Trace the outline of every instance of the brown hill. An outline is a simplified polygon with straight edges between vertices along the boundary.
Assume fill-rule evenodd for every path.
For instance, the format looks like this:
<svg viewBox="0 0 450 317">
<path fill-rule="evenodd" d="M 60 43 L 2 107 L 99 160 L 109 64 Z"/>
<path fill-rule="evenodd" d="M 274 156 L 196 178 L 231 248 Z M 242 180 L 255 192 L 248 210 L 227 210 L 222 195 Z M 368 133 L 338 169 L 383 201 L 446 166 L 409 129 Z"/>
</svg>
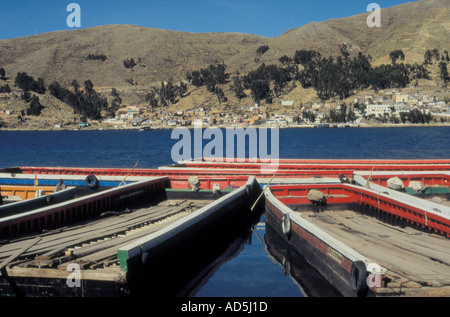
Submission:
<svg viewBox="0 0 450 317">
<path fill-rule="evenodd" d="M 265 44 L 271 48 L 260 58 L 260 62 L 271 63 L 277 62 L 282 55 L 293 56 L 296 50 L 305 49 L 318 50 L 323 56 L 340 55 L 339 45 L 346 44 L 349 48 L 350 53 L 362 52 L 373 57 L 373 64 L 390 63 L 389 53 L 394 50 L 401 49 L 405 54 L 405 61 L 411 63 L 415 62 L 422 63 L 424 59 L 424 54 L 427 49 L 437 48 L 442 52 L 450 47 L 450 0 L 422 0 L 387 8 L 381 8 L 381 27 L 371 28 L 367 26 L 367 19 L 369 12 L 346 18 L 329 20 L 319 23 L 315 22 L 286 32 L 279 37 L 267 39 Z M 227 62 L 231 66 L 242 70 L 255 67 L 254 63 L 255 51 L 253 47 L 231 58 Z"/>
<path fill-rule="evenodd" d="M 274 63 L 283 55 L 293 56 L 297 49 L 312 49 L 320 51 L 324 55 L 339 55 L 339 45 L 346 43 L 352 52 L 361 51 L 372 56 L 374 64 L 389 62 L 389 52 L 395 49 L 403 49 L 407 62 L 422 62 L 425 49 L 437 48 L 441 50 L 450 49 L 450 2 L 446 0 L 421 0 L 381 10 L 381 28 L 369 28 L 366 23 L 368 12 L 347 18 L 330 20 L 318 23 L 314 22 L 299 28 L 290 30 L 276 38 L 266 38 L 254 35 L 230 33 L 189 33 L 126 25 L 111 25 L 77 30 L 53 32 L 44 34 L 0 41 L 0 66 L 4 67 L 11 77 L 20 71 L 24 71 L 36 77 L 43 77 L 48 85 L 53 79 L 67 85 L 75 78 L 81 83 L 90 78 L 96 86 L 111 87 L 130 86 L 126 79 L 141 85 L 155 81 L 184 79 L 185 73 L 218 61 L 224 61 L 232 72 L 238 71 L 245 72 L 258 66 L 261 62 Z M 268 45 L 269 49 L 260 59 L 259 63 L 255 62 L 256 49 L 263 44 Z M 124 68 L 123 61 L 133 58 L 138 65 L 130 69 Z M 89 54 L 106 55 L 106 61 L 86 59 Z"/>
<path fill-rule="evenodd" d="M 115 87 L 129 85 L 124 81 L 131 78 L 134 83 L 142 84 L 171 78 L 178 79 L 184 76 L 186 72 L 226 59 L 239 53 L 246 48 L 261 42 L 264 38 L 258 36 L 243 34 L 211 33 L 198 34 L 172 31 L 126 25 L 110 25 L 77 30 L 53 32 L 34 36 L 4 40 L 0 41 L 0 65 L 4 67 L 8 75 L 12 76 L 21 71 L 26 72 L 36 78 L 41 76 L 48 85 L 54 80 L 66 85 L 75 79 L 82 83 L 89 78 L 96 86 Z M 132 68 L 125 68 L 123 61 L 133 58 L 137 65 Z M 106 56 L 106 61 L 87 59 L 90 54 Z"/>
<path fill-rule="evenodd" d="M 96 90 L 109 95 L 112 86 L 117 88 L 125 104 L 142 102 L 149 86 L 167 79 L 184 80 L 186 72 L 205 67 L 216 62 L 224 62 L 228 67 L 227 71 L 245 73 L 265 63 L 277 63 L 282 55 L 293 56 L 297 49 L 315 49 L 325 56 L 340 54 L 339 45 L 346 44 L 351 54 L 361 52 L 373 56 L 373 64 L 390 63 L 389 53 L 400 48 L 405 54 L 407 63 L 423 63 L 425 50 L 437 48 L 442 52 L 450 49 L 450 0 L 421 0 L 389 8 L 383 8 L 381 12 L 381 28 L 369 28 L 366 22 L 369 12 L 345 18 L 312 23 L 286 32 L 278 37 L 272 38 L 236 33 L 188 33 L 128 25 L 112 25 L 68 31 L 62 31 L 0 41 L 0 67 L 5 68 L 9 83 L 17 99 L 21 91 L 13 87 L 17 72 L 25 72 L 37 78 L 42 77 L 47 85 L 56 80 L 66 87 L 75 79 L 81 84 L 89 78 L 94 84 Z M 199 105 L 208 106 L 218 105 L 217 98 L 205 89 L 189 86 L 189 95 L 174 106 L 178 108 L 191 108 Z M 297 85 L 275 100 L 274 104 L 287 98 L 298 104 L 317 100 L 314 89 L 305 89 Z M 40 99 L 46 108 L 45 113 L 65 113 L 58 121 L 71 121 L 70 109 L 60 110 L 65 106 L 49 95 Z M 252 98 L 236 99 L 227 87 L 222 87 L 232 107 L 252 104 Z M 133 68 L 126 68 L 123 61 L 133 58 L 136 64 Z M 259 57 L 256 52 L 264 44 L 270 49 Z M 0 110 L 8 108 L 14 99 L 0 103 Z M 87 58 L 90 54 L 107 57 L 103 60 Z M 0 98 L 6 100 L 8 95 Z"/>
</svg>

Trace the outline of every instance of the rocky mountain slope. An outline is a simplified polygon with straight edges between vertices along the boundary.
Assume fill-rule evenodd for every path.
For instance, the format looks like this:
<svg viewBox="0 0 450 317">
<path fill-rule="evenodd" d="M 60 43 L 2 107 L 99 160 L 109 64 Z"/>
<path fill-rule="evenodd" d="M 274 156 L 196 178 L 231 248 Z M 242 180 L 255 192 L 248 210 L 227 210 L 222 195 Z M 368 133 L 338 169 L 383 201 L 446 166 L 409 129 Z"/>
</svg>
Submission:
<svg viewBox="0 0 450 317">
<path fill-rule="evenodd" d="M 170 79 L 177 81 L 185 80 L 187 73 L 217 62 L 225 63 L 230 74 L 238 73 L 245 74 L 263 64 L 279 63 L 279 58 L 284 55 L 292 57 L 297 49 L 318 50 L 323 56 L 340 55 L 340 46 L 345 45 L 351 54 L 363 53 L 371 56 L 373 65 L 390 63 L 389 52 L 399 49 L 405 53 L 405 63 L 423 63 L 425 50 L 435 48 L 442 51 L 450 49 L 450 2 L 446 0 L 421 0 L 389 8 L 383 8 L 381 12 L 381 28 L 368 28 L 366 21 L 369 12 L 342 19 L 334 19 L 318 23 L 314 22 L 298 28 L 290 30 L 275 38 L 269 38 L 247 34 L 229 33 L 189 33 L 126 25 L 110 25 L 91 28 L 49 33 L 0 41 L 0 67 L 4 68 L 8 79 L 0 82 L 0 86 L 8 83 L 14 92 L 0 95 L 0 110 L 19 103 L 21 90 L 14 87 L 14 78 L 18 72 L 25 72 L 35 78 L 43 78 L 47 86 L 56 80 L 65 88 L 75 79 L 81 84 L 88 79 L 92 81 L 96 90 L 108 95 L 112 88 L 116 88 L 125 104 L 143 102 L 145 95 L 151 86 Z M 204 89 L 190 86 L 188 96 L 180 100 L 176 108 L 191 107 L 217 102 L 216 98 Z M 48 114 L 63 113 L 65 118 L 72 116 L 70 108 L 49 95 L 45 95 L 41 100 Z M 312 89 L 304 89 L 298 85 L 279 98 L 291 98 L 297 103 L 315 100 L 317 96 Z M 227 88 L 223 87 L 232 107 L 252 103 L 251 97 L 237 101 Z M 256 52 L 262 46 L 267 46 L 268 50 L 263 55 Z"/>
</svg>

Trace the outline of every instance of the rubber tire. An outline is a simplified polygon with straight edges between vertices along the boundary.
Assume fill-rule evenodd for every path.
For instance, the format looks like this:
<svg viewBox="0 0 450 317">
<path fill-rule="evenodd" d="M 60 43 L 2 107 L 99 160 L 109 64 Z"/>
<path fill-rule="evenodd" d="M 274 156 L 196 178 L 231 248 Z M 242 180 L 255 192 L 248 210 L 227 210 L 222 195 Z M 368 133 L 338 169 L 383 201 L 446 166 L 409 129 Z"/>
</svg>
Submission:
<svg viewBox="0 0 450 317">
<path fill-rule="evenodd" d="M 357 261 L 352 264 L 352 266 L 350 275 L 351 279 L 351 285 L 353 290 L 358 297 L 362 297 L 367 295 L 368 288 L 367 281 L 367 271 L 365 263 L 361 261 Z"/>
<path fill-rule="evenodd" d="M 95 175 L 91 175 L 93 174 L 86 176 L 85 182 L 88 188 L 95 190 L 96 189 L 99 187 L 99 182 Z"/>
<path fill-rule="evenodd" d="M 289 214 L 284 214 L 282 220 L 281 224 L 282 226 L 282 231 L 286 238 L 289 239 L 291 234 L 291 227 Z"/>
<path fill-rule="evenodd" d="M 49 195 L 46 197 L 46 201 L 48 205 L 50 205 L 54 203 L 54 197 L 53 195 Z"/>
</svg>

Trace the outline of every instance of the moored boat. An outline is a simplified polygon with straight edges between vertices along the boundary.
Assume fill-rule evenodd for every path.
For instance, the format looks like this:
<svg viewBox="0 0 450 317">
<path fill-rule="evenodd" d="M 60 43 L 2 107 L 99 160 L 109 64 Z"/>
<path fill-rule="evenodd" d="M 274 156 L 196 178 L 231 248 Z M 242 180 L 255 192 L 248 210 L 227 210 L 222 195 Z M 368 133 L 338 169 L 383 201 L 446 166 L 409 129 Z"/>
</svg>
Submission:
<svg viewBox="0 0 450 317">
<path fill-rule="evenodd" d="M 193 188 L 189 186 L 189 179 L 178 179 L 173 188 L 168 177 L 146 179 L 63 202 L 0 219 L 1 236 L 3 242 L 0 247 L 0 267 L 5 274 L 0 279 L 0 294 L 48 295 L 57 296 L 125 296 L 142 291 L 140 274 L 152 272 L 144 269 L 146 265 L 152 265 L 175 250 L 181 251 L 198 247 L 199 240 L 213 241 L 224 237 L 215 235 L 219 232 L 229 233 L 240 228 L 257 213 L 250 211 L 250 204 L 256 201 L 260 188 L 254 178 L 250 178 L 227 189 L 219 184 L 208 190 L 204 181 L 203 187 Z M 68 272 L 74 265 L 82 272 L 84 289 L 67 282 Z M 197 262 L 194 258 L 189 260 L 183 259 L 184 265 L 179 271 L 186 270 L 190 261 Z M 171 256 L 178 256 L 182 252 L 176 252 Z M 54 285 L 51 291 L 47 285 Z M 150 291 L 158 292 L 159 288 Z"/>
<path fill-rule="evenodd" d="M 267 225 L 271 227 L 295 250 L 299 253 L 323 275 L 343 296 L 380 296 L 406 294 L 421 294 L 426 296 L 427 292 L 435 292 L 448 295 L 449 290 L 443 286 L 450 284 L 450 257 L 447 251 L 450 246 L 450 240 L 438 238 L 440 234 L 450 239 L 450 215 L 446 214 L 443 205 L 440 211 L 433 210 L 435 205 L 426 203 L 419 205 L 417 201 L 393 196 L 396 191 L 386 188 L 375 188 L 375 184 L 370 184 L 370 188 L 348 184 L 310 185 L 273 185 L 265 193 L 266 202 L 265 211 Z M 327 201 L 323 204 L 317 204 L 307 198 L 310 190 L 322 191 Z M 430 257 L 437 260 L 430 262 Z M 403 193 L 398 194 L 409 196 Z"/>
</svg>

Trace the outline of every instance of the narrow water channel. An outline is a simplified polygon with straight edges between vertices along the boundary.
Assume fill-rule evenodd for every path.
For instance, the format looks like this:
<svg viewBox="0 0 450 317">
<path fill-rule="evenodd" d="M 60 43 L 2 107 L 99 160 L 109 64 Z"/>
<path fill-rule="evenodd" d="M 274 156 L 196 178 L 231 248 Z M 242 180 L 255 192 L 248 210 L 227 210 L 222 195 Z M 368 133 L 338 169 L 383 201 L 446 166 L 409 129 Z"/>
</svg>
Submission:
<svg viewBox="0 0 450 317">
<path fill-rule="evenodd" d="M 339 295 L 330 284 L 325 281 L 318 272 L 302 259 L 302 257 L 293 251 L 272 228 L 266 227 L 264 215 L 261 215 L 260 221 L 229 245 L 228 249 L 218 258 L 205 269 L 208 273 L 203 275 L 203 277 L 192 282 L 196 284 L 188 295 L 192 297 L 291 297 L 324 296 L 331 297 Z"/>
</svg>

